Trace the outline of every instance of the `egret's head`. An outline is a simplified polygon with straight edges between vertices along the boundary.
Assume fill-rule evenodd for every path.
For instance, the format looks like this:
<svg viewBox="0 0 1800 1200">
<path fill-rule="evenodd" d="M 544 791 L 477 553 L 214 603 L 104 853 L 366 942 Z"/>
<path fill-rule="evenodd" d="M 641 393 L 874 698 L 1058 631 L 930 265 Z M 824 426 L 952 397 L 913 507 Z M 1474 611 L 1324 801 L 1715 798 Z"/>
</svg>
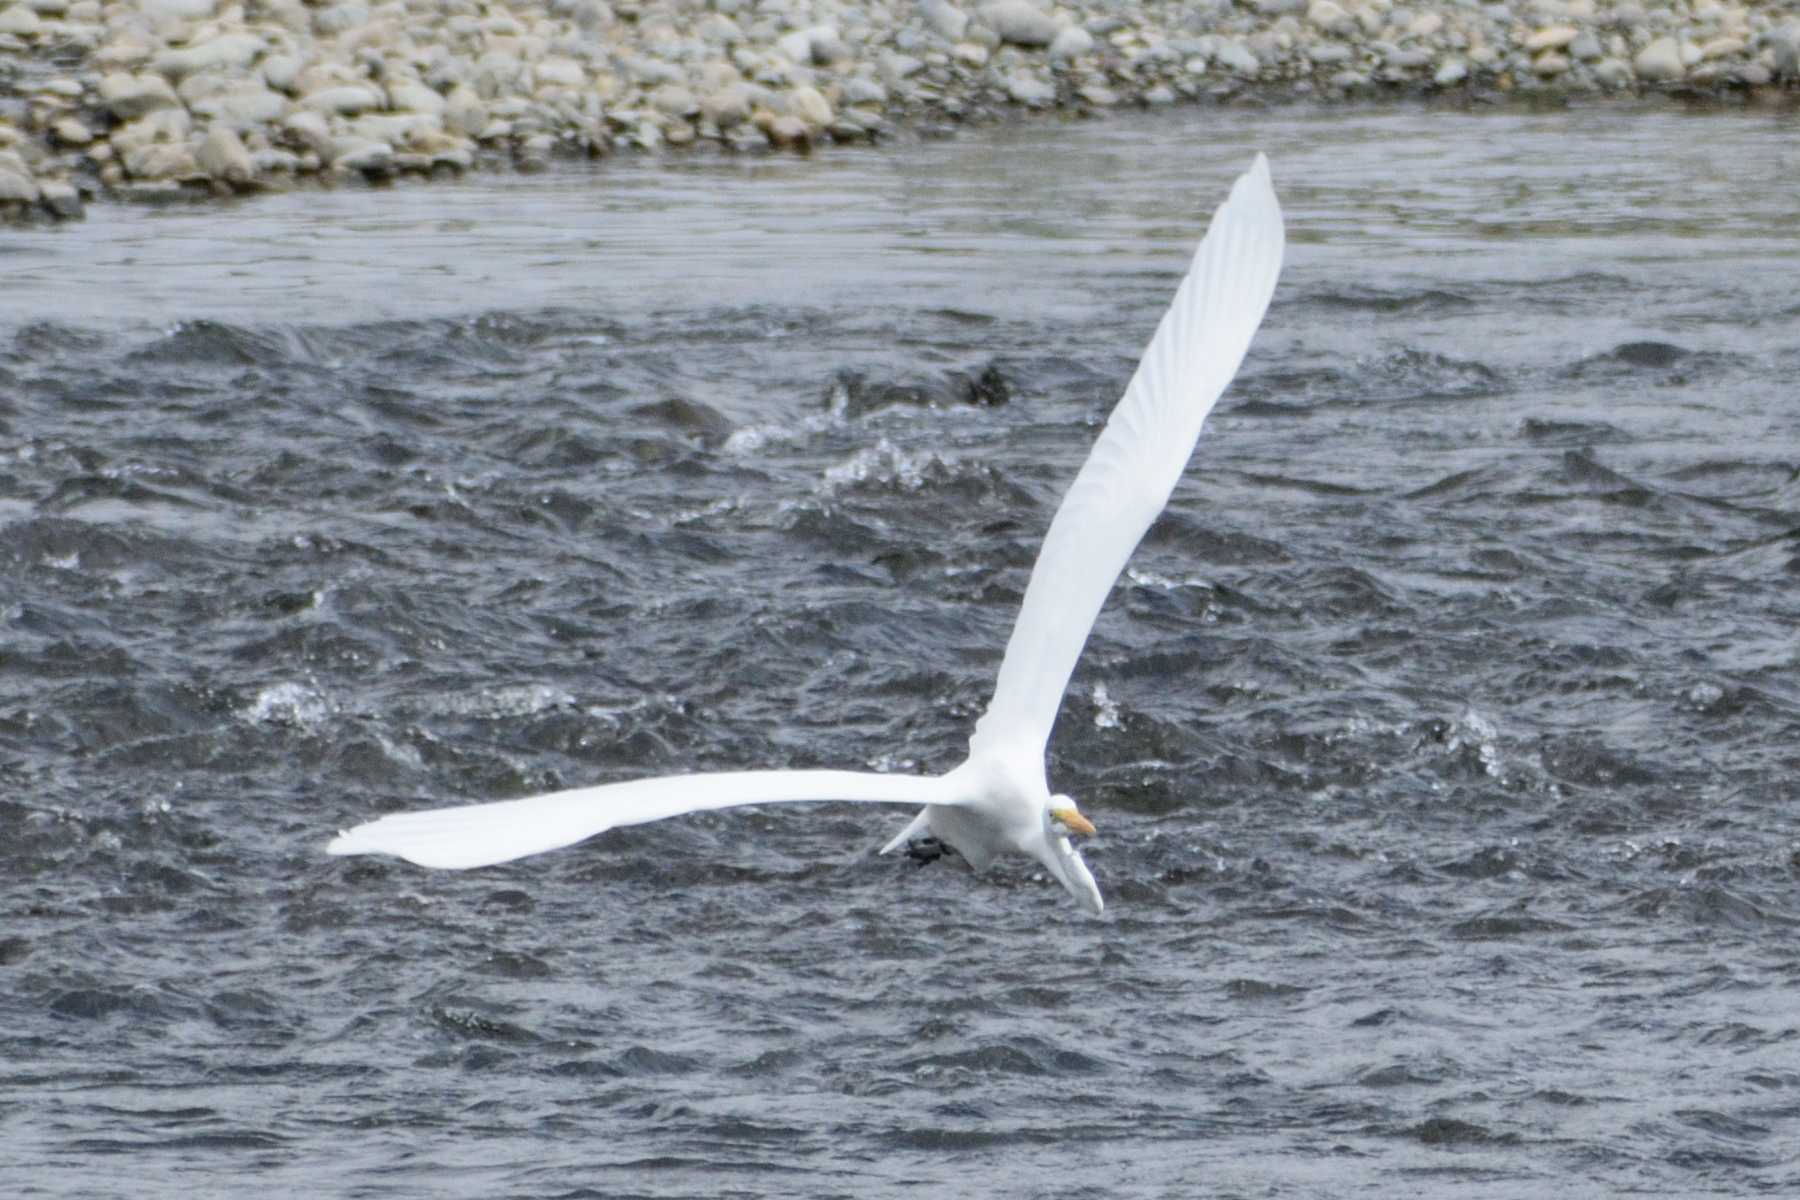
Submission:
<svg viewBox="0 0 1800 1200">
<path fill-rule="evenodd" d="M 1096 831 L 1094 825 L 1080 813 L 1073 799 L 1065 795 L 1056 795 L 1051 797 L 1048 807 L 1048 814 L 1052 827 L 1065 834 L 1093 835 Z"/>
<path fill-rule="evenodd" d="M 1098 915 L 1103 912 L 1104 904 L 1098 888 L 1082 857 L 1069 841 L 1070 834 L 1093 834 L 1096 828 L 1079 811 L 1071 797 L 1057 795 L 1050 799 L 1044 814 L 1044 836 L 1027 849 L 1049 868 L 1059 882 L 1091 914 Z"/>
</svg>

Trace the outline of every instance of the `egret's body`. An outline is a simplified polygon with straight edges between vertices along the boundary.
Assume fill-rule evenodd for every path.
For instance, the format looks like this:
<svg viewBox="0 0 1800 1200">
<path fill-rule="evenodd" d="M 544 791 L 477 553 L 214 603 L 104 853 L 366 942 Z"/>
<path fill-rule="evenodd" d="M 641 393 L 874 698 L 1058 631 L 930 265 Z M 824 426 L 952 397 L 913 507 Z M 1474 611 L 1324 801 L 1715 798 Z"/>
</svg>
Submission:
<svg viewBox="0 0 1800 1200">
<path fill-rule="evenodd" d="M 1124 395 L 1055 515 L 1031 575 L 989 707 L 972 734 L 968 760 L 940 777 L 825 770 L 772 770 L 673 776 L 595 786 L 515 800 L 390 815 L 343 832 L 327 847 L 331 854 L 387 853 L 430 867 L 465 868 L 496 863 L 572 844 L 610 828 L 718 808 L 779 802 L 848 801 L 923 805 L 922 810 L 882 853 L 928 833 L 953 847 L 978 871 L 1001 855 L 1021 854 L 1039 861 L 1090 913 L 1102 912 L 1102 896 L 1068 834 L 1094 832 L 1070 798 L 1050 794 L 1044 768 L 1047 737 L 1076 660 L 1106 596 L 1145 531 L 1161 511 L 1194 448 L 1204 419 L 1234 376 L 1272 295 L 1284 248 L 1283 223 L 1264 159 L 1260 154 L 1219 209 Z"/>
</svg>

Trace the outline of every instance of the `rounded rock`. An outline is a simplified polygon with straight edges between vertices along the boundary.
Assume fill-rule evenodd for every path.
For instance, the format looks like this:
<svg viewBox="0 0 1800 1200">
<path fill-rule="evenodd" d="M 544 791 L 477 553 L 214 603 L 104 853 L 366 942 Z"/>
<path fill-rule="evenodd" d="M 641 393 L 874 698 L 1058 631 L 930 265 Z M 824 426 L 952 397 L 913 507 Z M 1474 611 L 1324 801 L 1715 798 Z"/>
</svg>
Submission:
<svg viewBox="0 0 1800 1200">
<path fill-rule="evenodd" d="M 28 5 L 16 3 L 0 11 L 0 33 L 27 39 L 35 39 L 44 31 L 44 23 Z M 36 200 L 36 184 L 31 184 L 32 194 L 28 202 Z M 5 195 L 1 199 L 23 199 L 24 197 L 16 195 Z"/>
<path fill-rule="evenodd" d="M 1349 32 L 1355 26 L 1355 21 L 1345 9 L 1332 0 L 1314 0 L 1305 13 L 1308 22 L 1328 33 L 1341 34 Z"/>
<path fill-rule="evenodd" d="M 345 84 L 336 86 L 328 86 L 309 93 L 300 100 L 300 106 L 307 110 L 322 113 L 349 116 L 381 107 L 383 98 L 372 88 L 355 84 Z"/>
<path fill-rule="evenodd" d="M 961 9 L 945 0 L 925 0 L 920 6 L 920 12 L 929 26 L 947 41 L 958 42 L 964 38 L 970 18 Z"/>
<path fill-rule="evenodd" d="M 685 117 L 699 112 L 701 107 L 692 91 L 683 85 L 671 83 L 660 85 L 650 95 L 648 99 L 653 109 L 672 117 Z"/>
<path fill-rule="evenodd" d="M 28 204 L 35 203 L 40 199 L 41 192 L 38 185 L 22 164 L 16 169 L 10 165 L 0 166 L 0 201 L 16 201 Z"/>
<path fill-rule="evenodd" d="M 1686 72 L 1680 44 L 1673 36 L 1663 36 L 1653 40 L 1634 56 L 1632 65 L 1639 79 L 1650 82 L 1669 82 L 1681 80 Z"/>
<path fill-rule="evenodd" d="M 1452 56 L 1445 59 L 1438 68 L 1433 77 L 1434 84 L 1439 87 L 1451 87 L 1463 82 L 1469 74 L 1468 63 L 1461 57 Z"/>
<path fill-rule="evenodd" d="M 743 83 L 732 83 L 705 97 L 700 104 L 701 117 L 723 130 L 729 129 L 749 121 L 751 114 L 750 90 Z"/>
<path fill-rule="evenodd" d="M 1570 25 L 1556 25 L 1540 28 L 1525 39 L 1524 46 L 1526 52 L 1535 55 L 1546 50 L 1561 50 L 1567 47 L 1580 36 L 1580 30 Z"/>
<path fill-rule="evenodd" d="M 98 93 L 100 105 L 120 121 L 129 121 L 160 109 L 177 106 L 179 102 L 168 82 L 159 75 L 114 73 L 104 76 L 99 84 Z"/>
<path fill-rule="evenodd" d="M 817 89 L 809 86 L 800 86 L 789 91 L 787 98 L 788 112 L 804 121 L 812 128 L 821 129 L 831 124 L 833 119 L 833 110 L 831 105 Z"/>
<path fill-rule="evenodd" d="M 87 146 L 93 139 L 93 133 L 82 121 L 73 117 L 64 117 L 53 122 L 49 132 L 58 143 L 74 147 Z"/>
<path fill-rule="evenodd" d="M 224 125 L 213 125 L 203 140 L 196 157 L 199 168 L 214 179 L 238 186 L 249 184 L 254 174 L 254 168 L 249 151 L 235 131 Z"/>
<path fill-rule="evenodd" d="M 1056 20 L 1026 0 L 993 0 L 978 9 L 978 15 L 983 24 L 993 31 L 1005 43 L 1029 48 L 1046 47 L 1052 44 L 1062 28 Z"/>
<path fill-rule="evenodd" d="M 1096 44 L 1093 35 L 1080 26 L 1072 25 L 1061 30 L 1050 44 L 1048 53 L 1052 59 L 1071 59 L 1090 53 Z"/>
</svg>

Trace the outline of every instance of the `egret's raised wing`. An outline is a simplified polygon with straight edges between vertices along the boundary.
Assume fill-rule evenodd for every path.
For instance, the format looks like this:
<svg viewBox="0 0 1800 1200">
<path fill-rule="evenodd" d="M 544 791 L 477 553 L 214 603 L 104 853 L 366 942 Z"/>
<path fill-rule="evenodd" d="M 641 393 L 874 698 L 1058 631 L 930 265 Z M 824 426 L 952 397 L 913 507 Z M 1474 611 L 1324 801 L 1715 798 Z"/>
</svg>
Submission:
<svg viewBox="0 0 1800 1200">
<path fill-rule="evenodd" d="M 1009 640 L 992 700 L 971 741 L 972 753 L 1029 750 L 1040 757 L 1077 658 L 1106 597 L 1141 537 L 1166 503 L 1195 446 L 1204 419 L 1238 369 L 1272 296 L 1284 249 L 1283 223 L 1265 157 L 1259 154 L 1217 211 L 1185 277 L 1123 396 L 1054 517 L 1029 580 L 1019 619 Z"/>
<path fill-rule="evenodd" d="M 829 770 L 767 770 L 668 776 L 580 788 L 519 799 L 388 815 L 343 832 L 326 847 L 332 855 L 391 854 L 427 867 L 460 869 L 494 864 L 576 843 L 613 827 L 638 824 L 701 811 L 765 803 L 823 801 L 956 805 L 968 802 L 944 778 Z"/>
</svg>

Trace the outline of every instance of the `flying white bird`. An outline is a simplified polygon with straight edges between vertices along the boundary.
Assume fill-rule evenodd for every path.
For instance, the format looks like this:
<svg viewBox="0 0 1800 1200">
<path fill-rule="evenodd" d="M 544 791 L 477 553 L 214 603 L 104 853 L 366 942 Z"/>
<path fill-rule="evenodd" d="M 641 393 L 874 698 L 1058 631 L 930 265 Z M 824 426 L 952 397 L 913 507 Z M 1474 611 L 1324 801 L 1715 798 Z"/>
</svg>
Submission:
<svg viewBox="0 0 1800 1200">
<path fill-rule="evenodd" d="M 881 850 L 886 854 L 927 833 L 957 850 L 977 871 L 1001 854 L 1020 853 L 1037 860 L 1091 914 L 1104 909 L 1100 890 L 1068 835 L 1095 832 L 1071 797 L 1050 794 L 1045 771 L 1047 739 L 1076 660 L 1110 589 L 1146 530 L 1163 508 L 1194 449 L 1204 420 L 1236 373 L 1271 299 L 1284 252 L 1284 226 L 1265 159 L 1260 153 L 1217 211 L 1184 279 L 1121 399 L 1049 526 L 1000 668 L 993 698 L 971 737 L 967 761 L 937 777 L 827 770 L 770 770 L 681 775 L 601 785 L 512 800 L 390 815 L 343 832 L 328 845 L 330 855 L 392 854 L 429 868 L 473 868 L 567 846 L 612 828 L 714 809 L 781 802 L 844 801 L 924 805 L 922 812 Z"/>
</svg>

